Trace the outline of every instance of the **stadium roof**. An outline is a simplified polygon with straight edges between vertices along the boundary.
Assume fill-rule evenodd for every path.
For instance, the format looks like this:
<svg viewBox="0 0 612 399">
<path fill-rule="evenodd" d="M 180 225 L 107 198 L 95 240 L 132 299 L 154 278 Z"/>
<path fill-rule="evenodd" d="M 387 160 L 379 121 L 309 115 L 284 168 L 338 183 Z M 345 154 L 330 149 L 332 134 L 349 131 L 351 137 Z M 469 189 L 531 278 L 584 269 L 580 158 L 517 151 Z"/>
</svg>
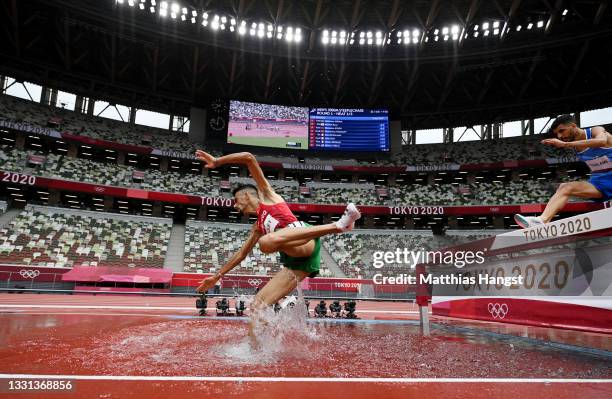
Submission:
<svg viewBox="0 0 612 399">
<path fill-rule="evenodd" d="M 607 1 L 520 0 L 414 1 L 248 0 L 226 1 L 183 0 L 171 1 L 148 0 L 14 0 L 2 3 L 0 43 L 0 72 L 9 76 L 115 102 L 187 115 L 190 105 L 205 105 L 210 99 L 219 97 L 280 104 L 361 108 L 390 107 L 392 119 L 402 119 L 404 128 L 451 127 L 544 116 L 611 105 L 612 82 L 606 61 L 612 58 L 612 14 Z"/>
</svg>

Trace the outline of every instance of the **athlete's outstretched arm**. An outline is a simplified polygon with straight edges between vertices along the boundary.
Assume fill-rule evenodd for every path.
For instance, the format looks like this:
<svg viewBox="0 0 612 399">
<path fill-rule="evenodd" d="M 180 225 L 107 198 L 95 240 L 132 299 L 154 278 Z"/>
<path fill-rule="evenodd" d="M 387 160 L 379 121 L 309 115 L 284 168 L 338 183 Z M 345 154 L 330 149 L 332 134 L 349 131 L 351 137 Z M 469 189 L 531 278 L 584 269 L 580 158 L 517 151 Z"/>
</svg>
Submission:
<svg viewBox="0 0 612 399">
<path fill-rule="evenodd" d="M 243 245 L 226 263 L 216 274 L 202 281 L 196 292 L 201 293 L 213 288 L 217 281 L 243 261 L 257 243 L 261 235 L 255 224 L 251 229 L 251 233 L 247 240 Z"/>
<path fill-rule="evenodd" d="M 248 152 L 234 153 L 216 158 L 202 150 L 196 150 L 196 157 L 201 161 L 206 163 L 206 167 L 211 169 L 226 164 L 241 164 L 246 165 L 259 190 L 265 194 L 267 194 L 273 191 L 271 186 L 265 177 L 263 172 L 256 159 L 255 156 Z"/>
<path fill-rule="evenodd" d="M 542 140 L 542 144 L 549 145 L 560 148 L 584 147 L 593 148 L 604 147 L 608 147 L 609 137 L 610 134 L 601 126 L 596 126 L 591 128 L 592 130 L 592 138 L 589 140 L 576 140 L 578 141 L 565 142 L 555 138 Z"/>
</svg>

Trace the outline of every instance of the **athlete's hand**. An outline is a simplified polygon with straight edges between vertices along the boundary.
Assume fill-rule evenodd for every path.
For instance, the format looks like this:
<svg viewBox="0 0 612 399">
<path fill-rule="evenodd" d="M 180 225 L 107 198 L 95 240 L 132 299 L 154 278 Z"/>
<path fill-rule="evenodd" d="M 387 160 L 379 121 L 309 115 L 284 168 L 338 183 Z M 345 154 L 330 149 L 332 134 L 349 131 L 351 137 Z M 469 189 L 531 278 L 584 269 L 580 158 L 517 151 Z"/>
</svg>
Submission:
<svg viewBox="0 0 612 399">
<path fill-rule="evenodd" d="M 205 167 L 211 169 L 217 168 L 216 167 L 216 158 L 206 152 L 201 150 L 197 150 L 195 154 L 196 158 L 206 164 Z"/>
<path fill-rule="evenodd" d="M 555 138 L 556 139 L 545 139 L 541 141 L 542 144 L 547 145 L 548 145 L 559 148 L 563 148 L 568 147 L 568 143 Z"/>
<path fill-rule="evenodd" d="M 199 286 L 197 287 L 196 292 L 199 293 L 203 293 L 214 287 L 220 278 L 215 275 L 201 281 Z"/>
</svg>

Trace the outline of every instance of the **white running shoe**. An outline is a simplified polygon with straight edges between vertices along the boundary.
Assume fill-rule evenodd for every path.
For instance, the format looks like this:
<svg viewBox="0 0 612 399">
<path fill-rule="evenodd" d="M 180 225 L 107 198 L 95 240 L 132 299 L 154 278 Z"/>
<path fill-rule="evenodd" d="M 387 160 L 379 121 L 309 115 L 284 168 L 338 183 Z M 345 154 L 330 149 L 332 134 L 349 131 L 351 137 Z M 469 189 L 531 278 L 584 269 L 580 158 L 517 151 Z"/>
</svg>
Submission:
<svg viewBox="0 0 612 399">
<path fill-rule="evenodd" d="M 538 225 L 544 224 L 543 220 L 539 217 L 528 217 L 518 214 L 517 213 L 514 217 L 515 222 L 522 228 L 526 228 Z"/>
<path fill-rule="evenodd" d="M 346 208 L 343 214 L 339 220 L 335 222 L 336 226 L 343 232 L 349 231 L 354 228 L 355 221 L 361 217 L 361 214 L 357 208 L 354 203 L 349 203 Z"/>
</svg>

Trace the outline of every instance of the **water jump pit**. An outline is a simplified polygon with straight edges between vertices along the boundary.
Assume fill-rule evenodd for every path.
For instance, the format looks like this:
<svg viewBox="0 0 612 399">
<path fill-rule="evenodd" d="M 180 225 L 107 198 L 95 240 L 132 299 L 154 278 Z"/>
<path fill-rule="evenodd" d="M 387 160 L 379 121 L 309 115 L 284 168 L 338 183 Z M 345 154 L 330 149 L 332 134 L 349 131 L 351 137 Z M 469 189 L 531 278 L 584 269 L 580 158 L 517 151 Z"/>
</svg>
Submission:
<svg viewBox="0 0 612 399">
<path fill-rule="evenodd" d="M 186 312 L 173 312 L 114 309 L 59 308 L 57 309 L 8 308 L 0 314 L 0 373 L 5 385 L 9 379 L 65 379 L 75 382 L 71 392 L 54 392 L 53 397 L 87 398 L 160 397 L 306 397 L 412 397 L 433 395 L 437 397 L 575 397 L 580 393 L 590 398 L 609 397 L 612 387 L 612 355 L 609 336 L 579 332 L 549 332 L 564 343 L 546 339 L 546 330 L 522 326 L 515 332 L 512 327 L 460 322 L 447 318 L 433 319 L 431 336 L 424 337 L 416 320 L 406 318 L 381 320 L 367 319 L 353 321 L 305 318 L 305 310 L 297 307 L 266 316 L 269 325 L 259 333 L 265 338 L 259 350 L 252 349 L 247 338 L 247 318 L 198 317 Z M 0 398 L 15 395 L 3 389 Z M 384 302 L 374 306 L 384 308 Z"/>
</svg>

